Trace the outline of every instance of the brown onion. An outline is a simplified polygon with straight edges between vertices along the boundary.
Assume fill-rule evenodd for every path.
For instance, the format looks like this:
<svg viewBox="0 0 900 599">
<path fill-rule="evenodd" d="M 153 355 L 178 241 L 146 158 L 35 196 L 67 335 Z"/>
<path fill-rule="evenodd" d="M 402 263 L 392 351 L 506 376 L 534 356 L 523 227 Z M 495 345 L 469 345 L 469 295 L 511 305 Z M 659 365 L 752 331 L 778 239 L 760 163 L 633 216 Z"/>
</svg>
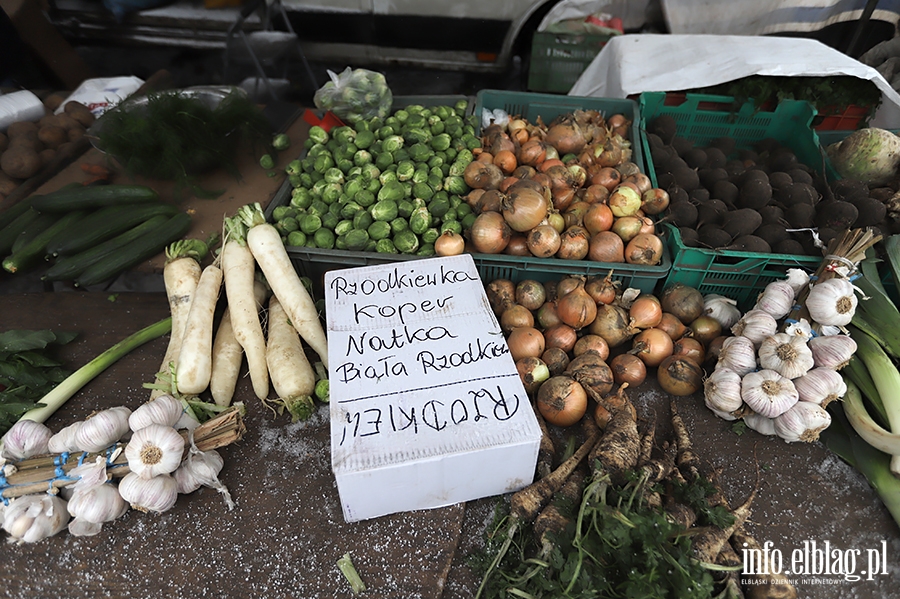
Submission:
<svg viewBox="0 0 900 599">
<path fill-rule="evenodd" d="M 511 175 L 517 167 L 516 157 L 513 150 L 515 146 L 510 142 L 509 148 L 504 147 L 498 151 L 494 152 L 493 163 L 506 175 Z"/>
<path fill-rule="evenodd" d="M 504 248 L 503 253 L 507 255 L 524 256 L 531 256 L 532 254 L 528 248 L 526 236 L 521 233 L 512 233 L 506 247 Z"/>
<path fill-rule="evenodd" d="M 692 360 L 699 365 L 703 364 L 706 358 L 706 354 L 704 346 L 700 341 L 692 337 L 684 337 L 674 342 L 673 355 L 682 356 Z"/>
<path fill-rule="evenodd" d="M 674 315 L 683 323 L 687 325 L 704 313 L 704 302 L 702 294 L 696 289 L 680 283 L 674 283 L 663 290 L 660 299 L 664 312 L 668 312 Z"/>
<path fill-rule="evenodd" d="M 561 243 L 560 233 L 550 224 L 540 224 L 531 229 L 526 236 L 526 242 L 530 252 L 536 257 L 541 258 L 548 258 L 556 254 L 560 247 Z"/>
<path fill-rule="evenodd" d="M 587 256 L 589 248 L 589 240 L 590 234 L 585 228 L 577 225 L 573 225 L 565 229 L 560 235 L 560 246 L 555 256 L 560 259 L 567 260 L 582 260 Z"/>
<path fill-rule="evenodd" d="M 647 374 L 647 368 L 644 362 L 638 357 L 629 353 L 624 353 L 616 356 L 608 363 L 613 373 L 615 383 L 619 385 L 626 383 L 632 387 L 637 386 L 644 382 Z"/>
<path fill-rule="evenodd" d="M 588 332 L 599 335 L 605 339 L 610 348 L 618 347 L 633 337 L 637 330 L 630 326 L 630 320 L 627 311 L 617 305 L 609 304 L 597 304 L 597 314 L 593 322 L 588 326 Z"/>
<path fill-rule="evenodd" d="M 582 219 L 583 225 L 592 235 L 599 232 L 610 230 L 613 225 L 615 218 L 611 210 L 608 205 L 601 203 L 593 203 L 586 211 Z"/>
<path fill-rule="evenodd" d="M 541 414 L 547 422 L 557 426 L 564 427 L 573 425 L 580 421 L 587 410 L 587 394 L 582 385 L 570 376 L 563 374 L 548 378 L 537 391 L 536 406 Z"/>
<path fill-rule="evenodd" d="M 557 304 L 556 300 L 546 302 L 537 310 L 536 317 L 537 324 L 543 329 L 545 329 L 562 322 L 557 311 Z"/>
<path fill-rule="evenodd" d="M 513 304 L 506 308 L 501 314 L 499 320 L 501 330 L 508 335 L 514 328 L 521 327 L 534 327 L 534 316 L 530 310 L 519 304 Z"/>
<path fill-rule="evenodd" d="M 604 396 L 612 390 L 614 383 L 612 371 L 604 359 L 594 352 L 587 352 L 573 358 L 565 371 L 572 376 L 587 389 L 590 393 L 600 397 Z"/>
<path fill-rule="evenodd" d="M 563 373 L 567 367 L 570 361 L 568 353 L 557 347 L 550 347 L 545 350 L 541 357 L 542 361 L 548 366 L 552 377 L 553 376 Z"/>
<path fill-rule="evenodd" d="M 705 363 L 715 364 L 718 360 L 724 341 L 729 337 L 725 335 L 717 337 L 707 344 L 706 348 L 705 359 Z"/>
<path fill-rule="evenodd" d="M 557 281 L 556 298 L 558 299 L 569 293 L 579 287 L 584 285 L 585 280 L 582 277 L 573 275 L 565 275 Z"/>
<path fill-rule="evenodd" d="M 465 239 L 459 234 L 453 231 L 448 230 L 443 233 L 435 240 L 434 245 L 435 253 L 439 256 L 451 256 L 458 255 L 464 252 L 465 246 Z"/>
<path fill-rule="evenodd" d="M 521 188 L 513 187 L 502 205 L 502 215 L 511 229 L 518 232 L 524 232 L 529 231 L 540 224 L 548 216 L 549 205 L 544 195 L 530 188 Z"/>
<path fill-rule="evenodd" d="M 553 124 L 548 128 L 547 133 L 544 139 L 549 144 L 555 147 L 559 153 L 563 155 L 572 153 L 576 154 L 582 150 L 587 142 L 584 133 L 579 125 L 575 122 L 573 118 L 566 118 L 560 122 Z"/>
<path fill-rule="evenodd" d="M 652 215 L 660 214 L 668 208 L 670 201 L 670 197 L 666 190 L 659 188 L 651 188 L 643 193 L 641 199 L 641 208 L 645 214 Z"/>
<path fill-rule="evenodd" d="M 575 357 L 579 356 L 584 353 L 591 351 L 597 353 L 602 359 L 606 360 L 609 355 L 609 347 L 606 341 L 598 335 L 590 334 L 586 334 L 577 339 L 571 351 Z"/>
<path fill-rule="evenodd" d="M 657 327 L 667 332 L 672 339 L 676 341 L 682 337 L 687 332 L 688 328 L 678 317 L 670 313 L 663 311 L 660 322 Z"/>
<path fill-rule="evenodd" d="M 610 229 L 622 238 L 627 245 L 634 237 L 640 234 L 644 224 L 641 218 L 633 215 L 620 217 L 615 219 Z"/>
<path fill-rule="evenodd" d="M 529 279 L 524 279 L 515 284 L 515 301 L 530 310 L 536 310 L 540 308 L 546 300 L 546 290 L 543 284 L 537 280 Z"/>
<path fill-rule="evenodd" d="M 629 241 L 624 251 L 625 261 L 630 264 L 651 266 L 656 265 L 662 260 L 663 250 L 663 243 L 660 237 L 653 234 L 639 233 Z"/>
<path fill-rule="evenodd" d="M 584 192 L 582 196 L 582 200 L 590 204 L 599 203 L 606 203 L 609 196 L 609 191 L 605 186 L 593 184 L 584 189 Z"/>
<path fill-rule="evenodd" d="M 674 346 L 672 339 L 662 329 L 650 328 L 638 333 L 632 340 L 632 350 L 629 352 L 638 356 L 649 367 L 656 367 L 666 358 L 672 355 Z"/>
<path fill-rule="evenodd" d="M 468 232 L 469 239 L 477 253 L 496 254 L 503 252 L 509 242 L 512 231 L 503 216 L 497 212 L 484 212 L 476 217 Z"/>
<path fill-rule="evenodd" d="M 486 191 L 482 189 L 471 189 L 463 198 L 468 205 L 477 213 L 481 211 L 479 204 L 481 197 Z"/>
<path fill-rule="evenodd" d="M 535 167 L 527 165 L 518 165 L 514 171 L 513 170 L 512 176 L 520 180 L 525 179 L 530 179 L 536 172 Z"/>
<path fill-rule="evenodd" d="M 642 224 L 641 228 L 639 232 L 649 234 L 656 234 L 656 227 L 655 223 L 652 218 L 645 216 L 640 217 Z"/>
<path fill-rule="evenodd" d="M 592 206 L 586 202 L 579 201 L 577 202 L 573 202 L 566 210 L 562 212 L 566 227 L 575 226 L 583 226 L 583 220 L 586 213 Z"/>
<path fill-rule="evenodd" d="M 623 182 L 612 191 L 607 202 L 614 215 L 617 217 L 633 215 L 641 208 L 641 194 L 626 182 Z"/>
<path fill-rule="evenodd" d="M 640 172 L 628 176 L 623 179 L 626 181 L 634 182 L 642 196 L 646 192 L 652 188 L 652 183 L 649 177 L 645 174 Z"/>
<path fill-rule="evenodd" d="M 585 289 L 598 304 L 610 304 L 616 299 L 618 292 L 619 282 L 612 279 L 611 274 L 603 278 L 597 277 L 593 277 L 587 280 L 585 284 Z"/>
<path fill-rule="evenodd" d="M 578 339 L 577 331 L 571 326 L 564 323 L 559 323 L 543 330 L 545 342 L 545 348 L 558 347 L 568 353 L 572 351 Z"/>
<path fill-rule="evenodd" d="M 499 316 L 504 310 L 515 303 L 515 284 L 509 279 L 498 278 L 491 281 L 485 287 L 487 296 L 491 307 L 495 314 Z"/>
<path fill-rule="evenodd" d="M 545 159 L 546 155 L 546 144 L 539 139 L 533 138 L 522 144 L 517 155 L 518 163 L 524 165 L 535 167 L 539 166 Z"/>
<path fill-rule="evenodd" d="M 469 163 L 464 170 L 463 177 L 469 187 L 488 190 L 493 189 L 497 189 L 504 178 L 504 174 L 498 167 L 491 163 L 486 163 L 476 160 Z"/>
<path fill-rule="evenodd" d="M 592 235 L 589 241 L 589 246 L 588 259 L 599 262 L 614 263 L 622 263 L 625 261 L 624 254 L 624 243 L 618 235 L 610 231 L 601 231 Z"/>
<path fill-rule="evenodd" d="M 571 187 L 560 187 L 552 189 L 551 196 L 552 204 L 555 209 L 560 211 L 564 211 L 576 201 L 575 189 Z"/>
<path fill-rule="evenodd" d="M 635 163 L 631 161 L 627 161 L 615 166 L 616 170 L 620 173 L 623 178 L 631 176 L 641 172 L 640 167 Z"/>
<path fill-rule="evenodd" d="M 533 327 L 519 327 L 512 330 L 507 338 L 507 343 L 509 347 L 512 358 L 515 361 L 528 356 L 539 357 L 543 352 L 545 348 L 545 343 L 543 335 L 540 331 Z"/>
<path fill-rule="evenodd" d="M 660 324 L 663 315 L 662 308 L 658 299 L 654 295 L 648 294 L 642 294 L 635 299 L 629 309 L 629 317 L 631 318 L 632 326 L 641 329 L 653 328 Z"/>
<path fill-rule="evenodd" d="M 566 228 L 566 224 L 565 219 L 559 211 L 554 209 L 549 212 L 547 219 L 547 223 L 551 225 L 558 233 L 562 233 Z"/>
<path fill-rule="evenodd" d="M 601 167 L 591 176 L 590 180 L 592 184 L 603 186 L 610 192 L 621 183 L 622 178 L 621 174 L 616 168 L 610 167 Z"/>
<path fill-rule="evenodd" d="M 528 356 L 515 362 L 516 368 L 527 393 L 534 394 L 542 384 L 551 377 L 550 370 L 546 363 L 539 357 Z"/>
<path fill-rule="evenodd" d="M 682 357 L 671 355 L 661 362 L 657 370 L 657 379 L 662 389 L 671 395 L 680 396 L 692 395 L 702 389 L 703 381 L 703 371 L 700 366 L 689 359 Z"/>
<path fill-rule="evenodd" d="M 519 179 L 515 177 L 511 176 L 506 176 L 503 180 L 498 188 L 501 193 L 507 193 L 509 189 L 519 181 Z"/>
<path fill-rule="evenodd" d="M 576 162 L 568 163 L 567 167 L 570 173 L 575 188 L 583 188 L 587 180 L 588 176 L 585 168 Z"/>
<path fill-rule="evenodd" d="M 583 285 L 579 285 L 577 288 L 562 296 L 557 301 L 557 312 L 562 322 L 578 330 L 590 324 L 594 319 L 597 313 L 597 304 L 584 289 Z"/>
<path fill-rule="evenodd" d="M 699 341 L 705 346 L 711 342 L 715 338 L 721 335 L 723 331 L 720 323 L 715 319 L 708 315 L 704 315 L 699 317 L 690 323 L 689 327 L 692 332 L 692 336 Z"/>
</svg>

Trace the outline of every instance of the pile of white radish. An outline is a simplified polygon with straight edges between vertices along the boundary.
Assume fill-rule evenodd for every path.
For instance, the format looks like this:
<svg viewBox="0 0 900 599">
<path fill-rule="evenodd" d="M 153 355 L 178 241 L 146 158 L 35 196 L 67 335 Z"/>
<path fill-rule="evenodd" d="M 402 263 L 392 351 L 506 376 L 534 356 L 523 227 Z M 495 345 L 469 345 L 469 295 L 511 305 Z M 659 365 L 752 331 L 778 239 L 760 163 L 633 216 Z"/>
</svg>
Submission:
<svg viewBox="0 0 900 599">
<path fill-rule="evenodd" d="M 267 222 L 259 204 L 243 206 L 235 216 L 225 219 L 225 233 L 221 251 L 213 262 L 201 268 L 201 255 L 175 243 L 169 248 L 164 277 L 173 325 L 167 350 L 151 396 L 166 392 L 190 399 L 189 405 L 213 411 L 231 405 L 245 356 L 253 393 L 264 403 L 288 410 L 294 420 L 307 418 L 314 412 L 317 381 L 327 378 L 327 338 L 312 297 L 292 264 L 277 230 Z M 306 354 L 304 340 L 323 366 L 314 368 Z M 216 309 L 223 294 L 227 304 L 216 326 Z M 196 398 L 208 390 L 215 405 L 197 402 Z M 270 387 L 275 389 L 276 399 L 270 399 Z M 321 394 L 318 398 L 327 402 L 327 395 Z"/>
</svg>

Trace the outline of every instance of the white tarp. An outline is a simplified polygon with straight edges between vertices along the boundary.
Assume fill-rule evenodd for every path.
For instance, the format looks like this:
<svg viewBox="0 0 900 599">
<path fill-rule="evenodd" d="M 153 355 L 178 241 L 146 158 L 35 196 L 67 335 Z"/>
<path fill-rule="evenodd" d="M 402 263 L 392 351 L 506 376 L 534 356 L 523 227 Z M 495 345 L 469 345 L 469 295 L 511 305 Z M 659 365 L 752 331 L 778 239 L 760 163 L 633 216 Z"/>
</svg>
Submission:
<svg viewBox="0 0 900 599">
<path fill-rule="evenodd" d="M 780 37 L 664 34 L 629 34 L 612 38 L 584 71 L 568 93 L 575 96 L 621 98 L 647 91 L 679 91 L 711 86 L 753 75 L 786 76 L 852 76 L 873 82 L 883 93 L 883 102 L 870 125 L 893 129 L 900 128 L 900 96 L 876 70 L 816 40 Z"/>
</svg>

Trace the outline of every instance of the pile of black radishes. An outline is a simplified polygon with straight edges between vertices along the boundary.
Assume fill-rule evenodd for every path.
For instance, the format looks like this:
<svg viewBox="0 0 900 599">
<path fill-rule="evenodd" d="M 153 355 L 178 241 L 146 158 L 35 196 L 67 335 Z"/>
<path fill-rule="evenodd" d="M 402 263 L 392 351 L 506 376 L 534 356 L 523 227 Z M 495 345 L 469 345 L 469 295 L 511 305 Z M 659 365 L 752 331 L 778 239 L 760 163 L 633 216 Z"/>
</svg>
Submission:
<svg viewBox="0 0 900 599">
<path fill-rule="evenodd" d="M 892 188 L 869 189 L 863 182 L 843 179 L 827 184 L 815 169 L 800 162 L 792 150 L 772 138 L 762 139 L 749 148 L 737 148 L 733 137 L 718 137 L 703 147 L 678 134 L 675 119 L 670 115 L 659 115 L 647 123 L 647 137 L 658 187 L 666 190 L 670 197 L 670 208 L 661 220 L 677 227 L 684 244 L 689 247 L 779 254 L 821 256 L 822 249 L 831 238 L 847 228 L 875 226 L 889 231 L 892 221 L 886 217 L 886 202 L 895 194 Z"/>
</svg>

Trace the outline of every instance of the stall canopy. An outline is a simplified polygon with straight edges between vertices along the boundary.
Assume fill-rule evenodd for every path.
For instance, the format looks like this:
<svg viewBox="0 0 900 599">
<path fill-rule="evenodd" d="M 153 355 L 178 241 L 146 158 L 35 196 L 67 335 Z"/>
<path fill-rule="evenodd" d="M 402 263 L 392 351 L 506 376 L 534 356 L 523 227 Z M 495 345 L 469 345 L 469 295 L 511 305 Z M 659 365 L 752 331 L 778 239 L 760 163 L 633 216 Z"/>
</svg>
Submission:
<svg viewBox="0 0 900 599">
<path fill-rule="evenodd" d="M 883 101 L 870 125 L 892 129 L 900 128 L 900 96 L 876 70 L 816 40 L 806 39 L 751 36 L 658 34 L 631 34 L 612 38 L 584 71 L 569 91 L 569 95 L 578 96 L 620 98 L 648 91 L 681 91 L 712 86 L 753 75 L 784 76 L 852 76 L 873 82 L 882 92 Z"/>
</svg>

